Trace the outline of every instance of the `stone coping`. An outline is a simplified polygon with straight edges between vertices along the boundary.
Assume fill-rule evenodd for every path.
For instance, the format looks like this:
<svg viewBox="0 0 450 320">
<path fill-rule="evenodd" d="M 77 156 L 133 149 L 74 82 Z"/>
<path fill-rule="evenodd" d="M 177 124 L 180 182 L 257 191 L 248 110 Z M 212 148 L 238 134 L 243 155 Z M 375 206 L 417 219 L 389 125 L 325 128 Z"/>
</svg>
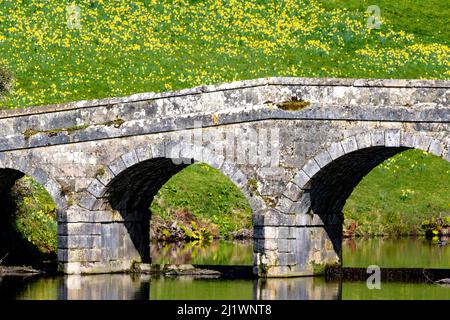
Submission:
<svg viewBox="0 0 450 320">
<path fill-rule="evenodd" d="M 308 78 L 286 77 L 269 77 L 250 80 L 245 80 L 219 84 L 215 85 L 203 85 L 192 88 L 159 93 L 151 92 L 134 94 L 129 96 L 80 101 L 42 106 L 36 106 L 23 109 L 18 109 L 4 110 L 0 111 L 0 119 L 37 114 L 57 112 L 85 108 L 100 106 L 106 106 L 121 103 L 135 102 L 192 95 L 245 88 L 275 85 L 321 86 L 374 87 L 397 88 L 450 88 L 450 80 L 430 80 L 408 79 L 363 79 L 341 78 Z"/>
</svg>

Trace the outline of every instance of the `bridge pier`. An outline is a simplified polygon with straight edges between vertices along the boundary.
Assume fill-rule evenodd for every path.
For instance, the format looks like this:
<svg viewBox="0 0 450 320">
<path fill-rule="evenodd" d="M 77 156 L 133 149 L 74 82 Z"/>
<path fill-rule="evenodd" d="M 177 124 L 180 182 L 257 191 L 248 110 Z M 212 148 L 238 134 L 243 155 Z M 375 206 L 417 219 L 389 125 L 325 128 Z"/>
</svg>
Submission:
<svg viewBox="0 0 450 320">
<path fill-rule="evenodd" d="M 77 274 L 127 272 L 143 263 L 150 263 L 149 239 L 149 219 L 135 220 L 125 220 L 118 212 L 102 211 L 91 211 L 83 209 L 78 206 L 69 210 L 65 216 L 58 224 L 58 271 L 68 274 Z"/>
<path fill-rule="evenodd" d="M 316 221 L 304 222 L 305 218 L 295 214 L 283 214 L 272 209 L 264 215 L 259 216 L 255 219 L 254 234 L 254 265 L 254 273 L 261 277 L 281 277 L 308 276 L 318 274 L 323 272 L 325 266 L 339 264 L 341 260 L 341 252 L 342 224 L 338 221 L 334 224 L 330 222 L 325 223 Z M 311 220 L 315 219 L 312 214 Z"/>
</svg>

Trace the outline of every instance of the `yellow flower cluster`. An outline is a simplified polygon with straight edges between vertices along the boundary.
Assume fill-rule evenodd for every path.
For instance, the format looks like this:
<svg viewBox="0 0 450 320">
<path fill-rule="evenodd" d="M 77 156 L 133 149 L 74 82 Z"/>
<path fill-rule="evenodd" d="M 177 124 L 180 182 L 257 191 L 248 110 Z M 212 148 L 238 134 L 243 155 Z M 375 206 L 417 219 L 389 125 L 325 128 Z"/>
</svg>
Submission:
<svg viewBox="0 0 450 320">
<path fill-rule="evenodd" d="M 8 107 L 20 107 L 149 91 L 170 90 L 204 84 L 267 76 L 300 76 L 381 77 L 395 74 L 409 65 L 419 66 L 424 70 L 420 77 L 449 77 L 449 47 L 445 45 L 415 43 L 414 35 L 392 31 L 384 24 L 382 30 L 373 31 L 366 27 L 366 15 L 338 9 L 331 11 L 323 10 L 318 1 L 276 0 L 215 0 L 195 1 L 191 0 L 139 1 L 118 0 L 114 1 L 98 0 L 67 2 L 52 0 L 2 0 L 0 11 L 0 27 L 1 63 L 7 64 L 17 77 L 15 93 L 7 101 Z M 78 6 L 80 10 L 80 28 L 71 28 L 68 23 L 68 4 Z"/>
<path fill-rule="evenodd" d="M 379 49 L 367 48 L 356 50 L 356 53 L 361 56 L 369 59 L 376 64 L 383 65 L 387 72 L 394 72 L 400 68 L 411 63 L 415 63 L 441 66 L 445 67 L 444 73 L 448 76 L 450 76 L 450 54 L 449 47 L 445 45 L 435 44 L 411 44 L 401 48 L 381 48 Z"/>
</svg>

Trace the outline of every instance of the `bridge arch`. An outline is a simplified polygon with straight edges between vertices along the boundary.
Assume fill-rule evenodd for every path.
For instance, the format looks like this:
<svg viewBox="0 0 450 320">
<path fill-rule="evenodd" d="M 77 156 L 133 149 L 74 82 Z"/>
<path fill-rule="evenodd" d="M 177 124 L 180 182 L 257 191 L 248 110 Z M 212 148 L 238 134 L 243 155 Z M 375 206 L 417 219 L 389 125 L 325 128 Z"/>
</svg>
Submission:
<svg viewBox="0 0 450 320">
<path fill-rule="evenodd" d="M 2 182 L 0 185 L 0 193 L 2 193 L 9 189 L 14 185 L 15 181 L 26 175 L 30 176 L 38 182 L 49 193 L 56 205 L 60 214 L 67 208 L 67 200 L 62 189 L 61 185 L 34 161 L 29 158 L 24 158 L 20 156 L 15 156 L 11 154 L 0 153 L 0 181 Z"/>
<path fill-rule="evenodd" d="M 296 243 L 291 245 L 291 259 L 284 267 L 289 269 L 291 273 L 304 275 L 315 273 L 313 266 L 340 263 L 342 255 L 342 236 L 343 216 L 342 211 L 348 198 L 359 183 L 370 171 L 387 159 L 403 151 L 410 149 L 419 149 L 450 161 L 450 146 L 448 140 L 432 137 L 425 133 L 412 133 L 394 129 L 387 129 L 360 133 L 348 137 L 342 140 L 334 142 L 313 157 L 298 171 L 288 183 L 276 207 L 277 211 L 282 215 L 293 218 L 290 223 L 294 230 L 290 236 Z M 277 274 L 277 269 L 271 274 Z"/>
<path fill-rule="evenodd" d="M 16 218 L 18 208 L 16 199 L 11 192 L 17 181 L 25 176 L 30 177 L 42 187 L 44 188 L 55 204 L 58 222 L 67 207 L 67 202 L 61 186 L 58 182 L 54 179 L 30 157 L 18 156 L 14 154 L 0 152 L 0 199 L 2 210 L 1 225 L 2 241 L 1 250 L 6 250 L 7 255 L 10 262 L 21 264 L 32 264 L 45 259 L 52 259 L 54 253 L 50 251 L 44 253 L 37 247 L 40 247 L 32 242 L 23 232 L 12 224 L 11 217 Z M 28 224 L 26 228 L 35 227 Z"/>
<path fill-rule="evenodd" d="M 80 205 L 94 214 L 96 211 L 118 213 L 115 218 L 115 224 L 110 225 L 112 229 L 102 232 L 102 237 L 106 237 L 102 243 L 106 243 L 110 246 L 124 246 L 120 259 L 145 263 L 150 262 L 149 250 L 150 240 L 149 236 L 151 213 L 149 209 L 154 197 L 165 183 L 174 175 L 193 163 L 204 163 L 218 170 L 232 181 L 246 198 L 252 210 L 253 216 L 265 208 L 264 201 L 257 195 L 252 192 L 248 176 L 234 164 L 217 155 L 207 147 L 196 147 L 190 144 L 163 141 L 156 144 L 142 144 L 120 155 L 103 168 L 87 188 L 80 201 Z M 112 254 L 110 259 L 116 259 L 118 255 Z M 117 240 L 117 233 L 123 242 Z"/>
<path fill-rule="evenodd" d="M 225 160 L 223 156 L 217 155 L 206 147 L 197 147 L 190 144 L 163 141 L 153 145 L 142 144 L 135 148 L 120 155 L 108 164 L 103 166 L 89 185 L 81 198 L 80 205 L 85 209 L 94 211 L 106 209 L 108 205 L 112 205 L 112 209 L 121 210 L 125 208 L 134 208 L 138 204 L 148 209 L 151 201 L 147 195 L 154 196 L 154 192 L 159 190 L 172 176 L 192 163 L 204 163 L 218 170 L 232 181 L 241 191 L 248 201 L 254 214 L 266 208 L 265 202 L 252 191 L 252 187 L 248 184 L 249 177 L 232 162 Z M 152 186 L 149 182 L 145 180 L 146 176 L 138 176 L 144 171 L 150 174 L 155 169 L 168 169 L 168 172 L 164 172 L 155 180 L 156 184 Z M 128 179 L 129 184 L 125 183 L 120 183 L 123 189 L 116 183 L 123 178 Z M 133 182 L 139 188 L 129 189 Z M 138 194 L 135 189 L 141 189 Z M 141 201 L 136 201 L 136 196 Z"/>
<path fill-rule="evenodd" d="M 426 134 L 404 132 L 394 129 L 360 133 L 332 143 L 326 148 L 309 160 L 293 177 L 288 183 L 276 208 L 283 212 L 288 213 L 295 209 L 294 202 L 301 201 L 301 195 L 307 192 L 321 195 L 320 201 L 311 201 L 315 212 L 326 213 L 326 211 L 335 212 L 340 212 L 345 204 L 345 201 L 362 178 L 378 165 L 396 154 L 409 149 L 418 149 L 450 161 L 450 146 L 443 140 L 432 137 Z"/>
</svg>

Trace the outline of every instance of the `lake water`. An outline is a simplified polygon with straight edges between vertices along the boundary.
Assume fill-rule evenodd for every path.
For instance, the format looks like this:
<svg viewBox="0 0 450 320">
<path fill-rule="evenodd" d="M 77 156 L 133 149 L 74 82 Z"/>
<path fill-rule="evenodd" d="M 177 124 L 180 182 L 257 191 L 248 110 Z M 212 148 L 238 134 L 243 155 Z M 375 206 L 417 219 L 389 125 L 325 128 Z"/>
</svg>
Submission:
<svg viewBox="0 0 450 320">
<path fill-rule="evenodd" d="M 282 279 L 232 280 L 209 280 L 187 277 L 169 278 L 118 274 L 108 275 L 40 277 L 0 277 L 0 298 L 7 299 L 136 299 L 152 300 L 175 299 L 200 300 L 215 299 L 219 300 L 236 299 L 299 299 L 303 300 L 334 299 L 350 300 L 363 299 L 450 299 L 450 289 L 434 284 L 412 283 L 381 283 L 381 290 L 369 290 L 364 282 L 327 282 L 321 277 L 310 277 Z M 374 264 L 384 267 L 405 267 L 450 268 L 450 245 L 440 247 L 425 240 L 415 238 L 381 239 L 347 240 L 343 243 L 343 257 L 344 267 L 365 267 Z M 230 264 L 235 265 L 250 265 L 252 260 L 252 243 L 218 241 L 207 247 L 192 245 L 185 247 L 175 246 L 153 246 L 152 256 L 154 263 Z"/>
</svg>

